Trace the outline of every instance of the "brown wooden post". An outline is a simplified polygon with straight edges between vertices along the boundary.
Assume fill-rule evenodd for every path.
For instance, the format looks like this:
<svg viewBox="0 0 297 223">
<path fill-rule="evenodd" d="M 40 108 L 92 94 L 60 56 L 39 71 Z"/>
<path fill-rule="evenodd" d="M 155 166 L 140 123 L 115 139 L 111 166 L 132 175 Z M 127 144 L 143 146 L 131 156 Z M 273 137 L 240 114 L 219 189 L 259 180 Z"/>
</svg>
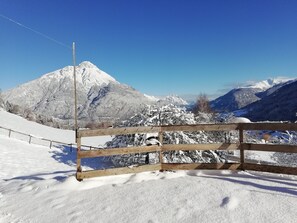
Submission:
<svg viewBox="0 0 297 223">
<path fill-rule="evenodd" d="M 163 134 L 162 129 L 159 133 L 159 142 L 161 143 L 160 147 L 161 145 L 161 149 L 159 153 L 159 162 L 161 167 L 160 171 L 163 171 L 162 165 L 163 161 L 163 150 L 162 152 L 163 144 Z"/>
<path fill-rule="evenodd" d="M 79 158 L 78 154 L 81 150 L 81 138 L 76 136 L 77 148 L 77 173 L 80 172 L 82 172 L 81 162 L 81 158 Z M 78 177 L 78 174 L 76 174 L 76 178 L 78 181 L 82 181 L 83 179 Z"/>
<path fill-rule="evenodd" d="M 242 146 L 244 136 L 243 135 L 243 131 L 242 126 L 239 130 L 239 134 L 240 150 L 240 159 L 241 169 L 244 170 L 244 162 L 245 160 L 244 155 L 244 151 L 243 144 Z"/>
<path fill-rule="evenodd" d="M 52 139 L 50 142 L 50 150 L 52 147 Z"/>
</svg>

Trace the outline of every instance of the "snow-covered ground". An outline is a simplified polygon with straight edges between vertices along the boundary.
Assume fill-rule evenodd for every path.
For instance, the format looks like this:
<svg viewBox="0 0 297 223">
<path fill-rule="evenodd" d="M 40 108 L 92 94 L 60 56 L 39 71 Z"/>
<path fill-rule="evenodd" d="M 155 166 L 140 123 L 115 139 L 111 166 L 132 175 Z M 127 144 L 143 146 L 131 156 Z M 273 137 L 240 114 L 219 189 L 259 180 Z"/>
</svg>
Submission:
<svg viewBox="0 0 297 223">
<path fill-rule="evenodd" d="M 63 142 L 67 144 L 71 143 L 75 144 L 75 132 L 71 130 L 63 130 L 50 127 L 46 126 L 33 122 L 27 120 L 23 118 L 0 109 L 0 127 L 2 127 L 10 129 L 31 135 L 37 138 L 43 138 Z M 102 136 L 98 137 L 88 137 L 82 138 L 82 144 L 97 147 L 112 139 L 112 137 L 108 136 Z M 12 133 L 11 138 L 28 140 L 17 133 Z M 0 129 L 0 135 L 8 135 L 8 131 Z M 40 139 L 37 144 L 41 143 Z"/>
<path fill-rule="evenodd" d="M 74 176 L 75 172 L 75 152 L 71 152 L 62 148 L 51 148 L 27 143 L 4 135 L 0 135 L 0 222 L 102 222 L 169 222 L 287 222 L 296 222 L 297 216 L 297 177 L 284 175 L 253 172 L 233 171 L 188 171 L 166 172 L 151 172 L 87 179 L 81 182 L 77 182 Z M 56 130 L 29 122 L 2 111 L 0 115 L 0 125 L 44 137 L 53 137 L 57 140 L 64 141 L 68 136 L 71 143 L 72 131 Z"/>
</svg>

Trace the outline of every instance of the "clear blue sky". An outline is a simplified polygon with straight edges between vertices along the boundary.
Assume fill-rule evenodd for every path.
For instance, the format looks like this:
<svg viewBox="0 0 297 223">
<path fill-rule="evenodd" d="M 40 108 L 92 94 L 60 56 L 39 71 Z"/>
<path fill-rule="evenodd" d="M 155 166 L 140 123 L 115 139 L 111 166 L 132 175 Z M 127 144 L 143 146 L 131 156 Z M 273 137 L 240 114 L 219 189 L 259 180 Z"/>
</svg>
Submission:
<svg viewBox="0 0 297 223">
<path fill-rule="evenodd" d="M 260 80 L 278 76 L 297 77 L 297 1 L 281 0 L 277 1 L 269 0 L 216 0 L 63 0 L 0 0 L 0 14 L 8 17 L 61 42 L 70 46 L 74 40 L 77 45 L 77 63 L 88 60 L 120 81 L 129 85 L 146 94 L 157 95 L 198 93 L 216 94 L 222 89 L 251 80 Z M 6 90 L 33 79 L 37 78 L 43 74 L 72 64 L 71 49 L 64 47 L 12 22 L 0 17 L 0 89 Z"/>
</svg>

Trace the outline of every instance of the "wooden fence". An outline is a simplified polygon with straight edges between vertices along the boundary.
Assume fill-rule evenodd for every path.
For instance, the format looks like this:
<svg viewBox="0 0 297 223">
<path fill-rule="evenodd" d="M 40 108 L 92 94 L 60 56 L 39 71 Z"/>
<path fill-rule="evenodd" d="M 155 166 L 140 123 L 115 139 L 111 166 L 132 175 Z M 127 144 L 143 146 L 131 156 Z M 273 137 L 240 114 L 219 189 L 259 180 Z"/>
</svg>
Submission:
<svg viewBox="0 0 297 223">
<path fill-rule="evenodd" d="M 110 175 L 144 172 L 145 171 L 170 170 L 183 170 L 206 169 L 250 170 L 268 172 L 289 174 L 293 174 L 297 175 L 297 167 L 289 167 L 266 165 L 249 163 L 245 162 L 245 158 L 244 154 L 246 150 L 283 152 L 290 153 L 297 153 L 297 145 L 253 144 L 244 142 L 244 131 L 255 130 L 260 130 L 297 131 L 297 123 L 237 123 L 235 124 L 199 124 L 195 125 L 163 126 L 141 127 L 115 128 L 92 130 L 78 130 L 76 135 L 77 147 L 77 171 L 76 178 L 80 181 L 87 178 Z M 109 135 L 121 135 L 134 134 L 138 133 L 158 133 L 159 139 L 161 145 L 118 148 L 106 149 L 98 149 L 87 151 L 81 150 L 81 137 L 87 137 Z M 155 164 L 130 167 L 115 168 L 109 169 L 83 171 L 81 165 L 81 159 L 88 158 L 128 154 L 139 153 L 146 153 L 149 152 L 157 152 L 159 155 L 159 163 Z M 163 163 L 163 152 L 168 151 L 174 151 L 177 150 L 183 150 L 187 151 L 194 150 L 240 150 L 240 161 L 236 163 Z M 235 131 L 239 131 L 239 138 L 238 142 L 234 143 L 195 144 L 163 144 L 163 136 L 164 132 L 170 132 L 183 131 L 187 132 L 210 131 Z"/>
<path fill-rule="evenodd" d="M 73 147 L 77 145 L 73 143 L 68 143 L 57 141 L 36 136 L 31 134 L 27 134 L 22 132 L 0 126 L 0 130 L 2 130 L 3 132 L 0 132 L 4 135 L 4 131 L 6 132 L 7 136 L 10 138 L 15 138 L 23 141 L 27 141 L 29 144 L 33 144 L 45 146 L 49 146 L 51 148 L 55 145 L 60 145 L 64 146 L 69 147 L 72 152 Z"/>
<path fill-rule="evenodd" d="M 63 146 L 69 148 L 70 150 L 71 151 L 76 148 L 76 143 L 71 143 L 63 142 L 45 138 L 30 134 L 25 133 L 8 128 L 0 126 L 0 134 L 8 136 L 9 138 L 13 138 L 24 141 L 28 142 L 29 144 L 33 144 L 38 145 L 47 146 L 50 148 L 52 148 L 54 146 Z M 81 145 L 81 147 L 91 149 L 96 148 L 94 149 L 98 149 L 100 148 L 88 145 Z"/>
</svg>

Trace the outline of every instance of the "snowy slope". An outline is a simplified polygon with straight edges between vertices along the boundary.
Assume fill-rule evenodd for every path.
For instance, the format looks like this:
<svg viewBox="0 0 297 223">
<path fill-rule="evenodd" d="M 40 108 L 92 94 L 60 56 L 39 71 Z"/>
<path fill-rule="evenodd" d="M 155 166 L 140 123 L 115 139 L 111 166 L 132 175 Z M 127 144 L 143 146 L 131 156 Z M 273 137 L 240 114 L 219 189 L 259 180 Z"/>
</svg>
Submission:
<svg viewBox="0 0 297 223">
<path fill-rule="evenodd" d="M 37 138 L 43 138 L 63 142 L 67 144 L 71 143 L 75 144 L 75 132 L 71 130 L 65 130 L 53 128 L 29 121 L 16 115 L 12 114 L 0 109 L 0 127 L 8 128 L 13 130 L 31 135 Z M 102 145 L 107 141 L 111 140 L 113 138 L 109 136 L 101 136 L 99 137 L 90 137 L 82 139 L 82 144 L 85 145 L 95 146 Z M 12 138 L 23 139 L 20 135 L 12 133 Z M 4 135 L 7 136 L 9 132 L 0 129 L 0 135 Z"/>
<path fill-rule="evenodd" d="M 48 147 L 38 146 L 0 135 L 0 223 L 15 222 L 69 222 L 73 223 L 80 222 L 138 222 L 163 222 L 167 223 L 178 222 L 281 222 L 293 223 L 297 220 L 297 214 L 295 208 L 297 204 L 297 177 L 273 174 L 248 172 L 214 171 L 150 172 L 88 179 L 81 182 L 75 181 L 75 154 L 58 148 L 49 149 Z M 0 121 L 13 129 L 21 128 L 28 131 L 34 129 L 44 131 L 43 127 L 0 112 Z M 58 137 L 62 132 L 52 130 L 51 137 Z M 2 120 L 6 117 L 6 122 Z"/>
</svg>

